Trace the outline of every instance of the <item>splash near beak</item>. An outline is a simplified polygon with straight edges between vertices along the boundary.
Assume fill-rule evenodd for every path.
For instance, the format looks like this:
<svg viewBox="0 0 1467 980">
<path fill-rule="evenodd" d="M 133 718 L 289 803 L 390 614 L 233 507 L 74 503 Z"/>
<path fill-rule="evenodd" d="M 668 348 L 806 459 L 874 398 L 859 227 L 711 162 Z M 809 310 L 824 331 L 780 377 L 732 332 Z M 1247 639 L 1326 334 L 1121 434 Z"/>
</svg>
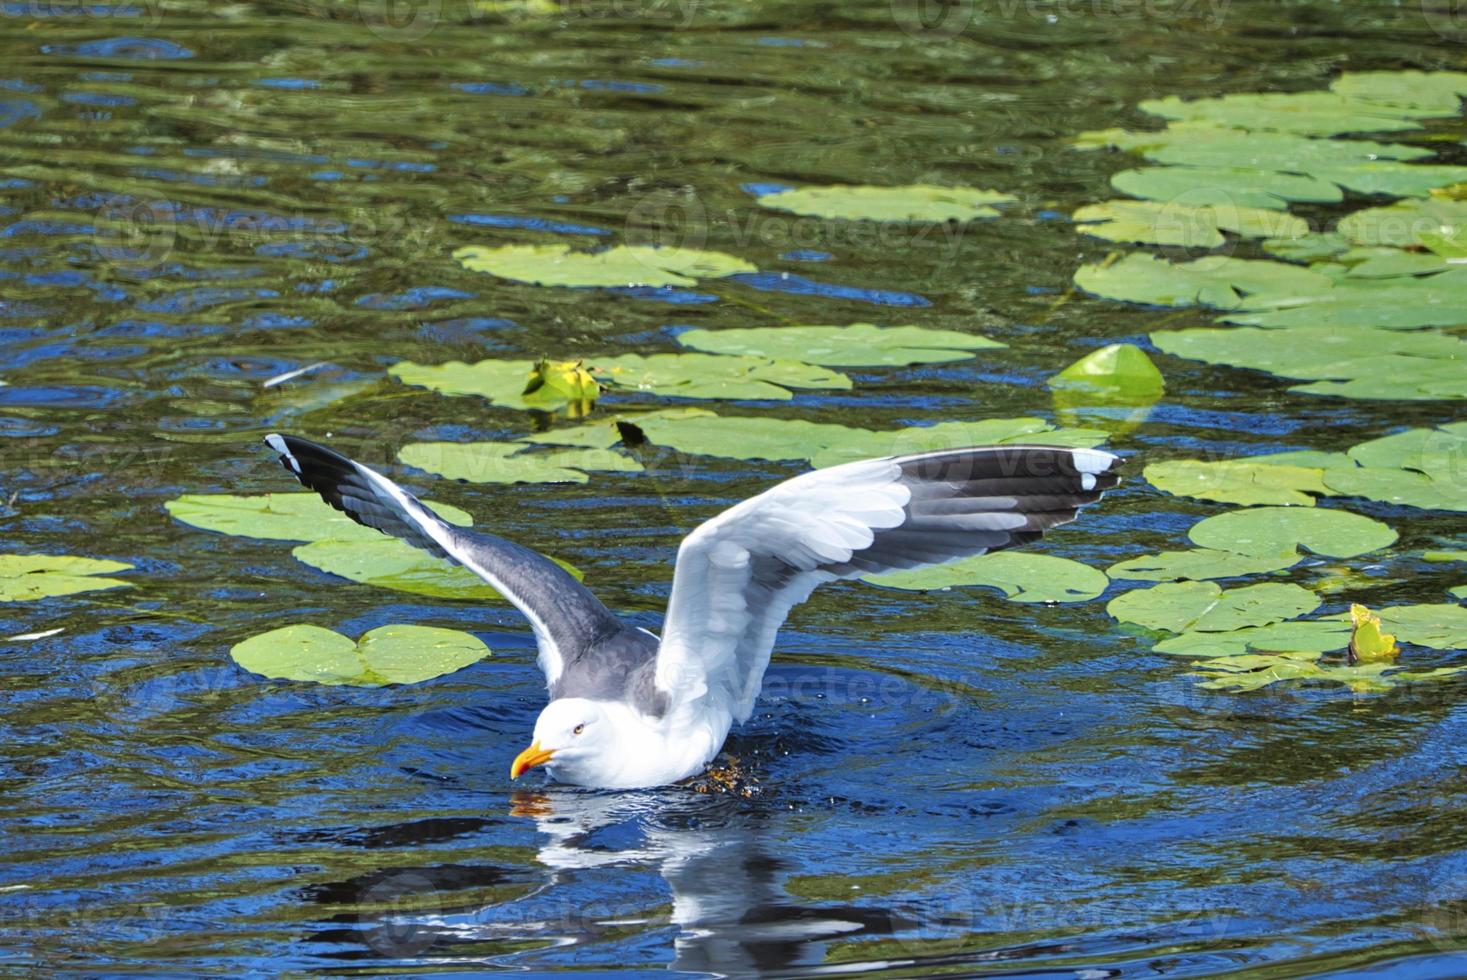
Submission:
<svg viewBox="0 0 1467 980">
<path fill-rule="evenodd" d="M 516 779 L 529 769 L 542 765 L 551 760 L 554 754 L 554 750 L 541 749 L 538 741 L 534 741 L 529 747 L 522 752 L 514 759 L 510 768 L 510 779 Z"/>
</svg>

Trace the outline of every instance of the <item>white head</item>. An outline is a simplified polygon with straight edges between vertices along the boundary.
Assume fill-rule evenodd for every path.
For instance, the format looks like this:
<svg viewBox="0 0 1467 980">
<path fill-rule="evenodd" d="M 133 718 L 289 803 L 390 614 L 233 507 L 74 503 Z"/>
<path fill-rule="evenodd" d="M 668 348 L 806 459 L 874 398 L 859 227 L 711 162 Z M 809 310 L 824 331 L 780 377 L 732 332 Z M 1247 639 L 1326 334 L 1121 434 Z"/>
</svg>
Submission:
<svg viewBox="0 0 1467 980">
<path fill-rule="evenodd" d="M 541 712 L 536 722 L 532 744 L 515 758 L 510 769 L 511 779 L 517 778 L 531 767 L 545 765 L 556 777 L 568 782 L 582 782 L 577 776 L 578 771 L 588 767 L 599 770 L 614 762 L 610 757 L 598 764 L 604 753 L 615 754 L 616 734 L 604 707 L 598 702 L 583 698 L 562 698 L 550 702 Z"/>
</svg>

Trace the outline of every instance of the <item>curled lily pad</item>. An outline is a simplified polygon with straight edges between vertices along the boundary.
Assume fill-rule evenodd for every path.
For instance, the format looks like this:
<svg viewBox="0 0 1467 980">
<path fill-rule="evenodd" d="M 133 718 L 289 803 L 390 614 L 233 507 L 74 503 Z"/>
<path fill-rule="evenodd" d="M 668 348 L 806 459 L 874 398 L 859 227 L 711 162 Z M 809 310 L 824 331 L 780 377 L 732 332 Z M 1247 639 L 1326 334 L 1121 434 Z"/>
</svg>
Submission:
<svg viewBox="0 0 1467 980">
<path fill-rule="evenodd" d="M 344 514 L 332 508 L 312 492 L 252 495 L 188 494 L 165 503 L 165 507 L 175 519 L 201 529 L 260 539 L 303 541 L 327 540 L 374 541 L 383 539 L 381 532 L 357 524 Z M 425 502 L 447 522 L 463 526 L 471 525 L 472 519 L 466 512 L 446 504 Z"/>
<path fill-rule="evenodd" d="M 1110 344 L 1094 351 L 1048 379 L 1048 385 L 1057 388 L 1080 388 L 1098 391 L 1123 393 L 1140 398 L 1158 399 L 1164 390 L 1164 380 L 1161 373 L 1141 349 L 1131 344 Z"/>
<path fill-rule="evenodd" d="M 133 568 L 131 564 L 109 560 L 61 555 L 37 555 L 3 554 L 0 558 L 0 602 L 28 601 L 92 591 L 131 586 L 128 581 L 104 576 L 107 573 L 124 571 Z"/>
<path fill-rule="evenodd" d="M 1081 231 L 1109 241 L 1190 247 L 1215 248 L 1227 241 L 1220 231 L 1226 230 L 1245 238 L 1289 238 L 1307 234 L 1309 229 L 1302 219 L 1283 212 L 1225 204 L 1198 204 L 1171 202 L 1114 200 L 1077 209 L 1073 217 Z"/>
<path fill-rule="evenodd" d="M 1258 463 L 1247 460 L 1210 462 L 1194 460 L 1179 460 L 1152 464 L 1145 467 L 1144 476 L 1152 485 L 1171 494 L 1245 505 L 1262 504 L 1314 506 L 1314 498 L 1311 494 L 1328 495 L 1332 492 L 1323 481 L 1324 470 L 1307 467 Z"/>
<path fill-rule="evenodd" d="M 1107 603 L 1107 612 L 1119 621 L 1134 623 L 1149 629 L 1180 633 L 1188 631 L 1205 632 L 1223 632 L 1278 622 L 1312 611 L 1319 606 L 1319 598 L 1301 586 L 1285 583 L 1266 583 L 1225 590 L 1213 582 L 1190 581 L 1166 583 L 1124 593 Z"/>
<path fill-rule="evenodd" d="M 1351 604 L 1350 613 L 1352 627 L 1348 649 L 1351 661 L 1356 663 L 1393 662 L 1400 651 L 1394 636 L 1383 631 L 1380 617 L 1361 604 Z"/>
<path fill-rule="evenodd" d="M 406 464 L 452 479 L 478 483 L 587 483 L 587 470 L 626 472 L 638 472 L 643 469 L 639 462 L 623 454 L 605 449 L 573 449 L 545 452 L 527 452 L 528 446 L 522 442 L 478 442 L 466 443 L 432 442 L 405 445 L 399 452 L 399 459 Z"/>
<path fill-rule="evenodd" d="M 920 221 L 926 222 L 957 221 L 996 217 L 1001 213 L 990 205 L 1016 200 L 1012 195 L 990 190 L 918 184 L 896 187 L 862 186 L 833 186 L 797 188 L 760 195 L 757 202 L 764 207 L 824 218 L 897 222 Z"/>
<path fill-rule="evenodd" d="M 1079 602 L 1095 598 L 1105 591 L 1109 581 L 1102 571 L 1072 560 L 1043 554 L 1003 551 L 979 556 L 948 564 L 863 577 L 865 581 L 879 585 L 913 591 L 933 591 L 965 586 L 986 586 L 1000 589 L 1009 600 L 1020 602 Z"/>
<path fill-rule="evenodd" d="M 407 625 L 390 625 L 371 630 L 356 641 L 331 630 L 307 624 L 297 624 L 272 630 L 234 645 L 229 654 L 243 669 L 272 678 L 335 685 L 372 686 L 416 683 L 456 671 L 488 656 L 491 650 L 475 636 L 456 630 Z"/>
<path fill-rule="evenodd" d="M 694 286 L 699 279 L 716 278 L 759 271 L 753 264 L 725 253 L 693 249 L 649 246 L 618 246 L 596 252 L 573 251 L 568 245 L 465 246 L 454 251 L 453 256 L 467 269 L 530 284 L 577 287 Z"/>
<path fill-rule="evenodd" d="M 1316 554 L 1341 558 L 1355 557 L 1388 546 L 1396 540 L 1397 533 L 1386 525 L 1368 517 L 1337 509 L 1268 506 L 1248 508 L 1221 514 L 1205 519 L 1191 528 L 1189 538 L 1199 546 L 1258 556 L 1276 555 L 1291 548 L 1302 547 Z"/>
<path fill-rule="evenodd" d="M 1221 579 L 1279 570 L 1291 567 L 1303 557 L 1293 550 L 1273 555 L 1246 555 L 1214 548 L 1203 548 L 1180 551 L 1168 551 L 1127 560 L 1112 565 L 1107 572 L 1113 578 L 1149 581 L 1165 581 Z"/>
<path fill-rule="evenodd" d="M 502 600 L 501 594 L 471 572 L 444 559 L 437 558 L 400 540 L 381 536 L 375 541 L 324 540 L 298 546 L 292 550 L 293 556 L 307 565 L 355 582 L 415 594 L 442 598 L 487 601 Z M 578 569 L 559 559 L 550 558 L 577 578 L 583 577 Z"/>
<path fill-rule="evenodd" d="M 658 396 L 703 399 L 791 399 L 791 389 L 849 389 L 852 381 L 844 374 L 803 362 L 697 353 L 676 354 L 628 355 L 586 358 L 584 364 L 594 378 L 610 392 L 641 392 Z M 570 402 L 564 393 L 545 385 L 526 395 L 525 386 L 535 361 L 487 359 L 471 364 L 456 361 L 438 365 L 423 365 L 405 361 L 395 365 L 387 372 L 406 384 L 426 387 L 448 395 L 477 395 L 508 408 L 552 410 Z"/>
<path fill-rule="evenodd" d="M 802 326 L 724 329 L 714 331 L 697 329 L 681 333 L 677 339 L 682 345 L 713 353 L 793 360 L 828 366 L 880 366 L 946 362 L 971 358 L 976 350 L 1007 347 L 1007 345 L 978 335 L 906 325 L 887 327 L 860 323 L 847 326 Z"/>
</svg>

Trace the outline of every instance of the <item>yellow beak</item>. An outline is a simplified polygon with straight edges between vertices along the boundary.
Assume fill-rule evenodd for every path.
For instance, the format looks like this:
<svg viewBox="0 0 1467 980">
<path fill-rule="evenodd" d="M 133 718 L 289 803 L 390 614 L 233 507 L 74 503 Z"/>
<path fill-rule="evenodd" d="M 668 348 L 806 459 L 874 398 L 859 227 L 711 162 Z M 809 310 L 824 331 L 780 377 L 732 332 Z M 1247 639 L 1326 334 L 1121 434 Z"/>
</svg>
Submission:
<svg viewBox="0 0 1467 980">
<path fill-rule="evenodd" d="M 510 779 L 516 779 L 529 769 L 542 765 L 551 760 L 554 754 L 554 750 L 542 749 L 536 740 L 529 747 L 522 752 L 514 759 L 510 768 Z"/>
</svg>

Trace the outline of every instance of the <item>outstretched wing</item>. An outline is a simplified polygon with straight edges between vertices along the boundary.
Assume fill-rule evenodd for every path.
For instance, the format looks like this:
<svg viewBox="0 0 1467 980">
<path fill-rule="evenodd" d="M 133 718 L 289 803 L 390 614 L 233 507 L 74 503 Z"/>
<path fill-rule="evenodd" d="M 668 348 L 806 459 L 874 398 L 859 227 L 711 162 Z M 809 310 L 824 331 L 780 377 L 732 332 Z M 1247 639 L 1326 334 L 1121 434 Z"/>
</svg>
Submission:
<svg viewBox="0 0 1467 980">
<path fill-rule="evenodd" d="M 622 628 L 612 613 L 569 573 L 538 553 L 497 536 L 450 525 L 410 493 L 377 472 L 323 446 L 297 437 L 271 434 L 265 440 L 300 482 L 358 523 L 399 538 L 434 555 L 458 563 L 489 583 L 525 615 L 533 627 L 539 651 L 539 662 L 550 684 L 555 684 L 565 666 L 598 637 Z"/>
<path fill-rule="evenodd" d="M 1075 518 L 1078 509 L 1117 484 L 1118 457 L 1096 450 L 1030 446 L 1002 446 L 951 450 L 850 463 L 801 475 L 727 510 L 697 528 L 681 543 L 656 670 L 657 686 L 669 697 L 672 710 L 707 699 L 743 722 L 751 713 L 777 632 L 789 612 L 819 584 L 834 579 L 940 563 L 1024 544 Z"/>
</svg>

